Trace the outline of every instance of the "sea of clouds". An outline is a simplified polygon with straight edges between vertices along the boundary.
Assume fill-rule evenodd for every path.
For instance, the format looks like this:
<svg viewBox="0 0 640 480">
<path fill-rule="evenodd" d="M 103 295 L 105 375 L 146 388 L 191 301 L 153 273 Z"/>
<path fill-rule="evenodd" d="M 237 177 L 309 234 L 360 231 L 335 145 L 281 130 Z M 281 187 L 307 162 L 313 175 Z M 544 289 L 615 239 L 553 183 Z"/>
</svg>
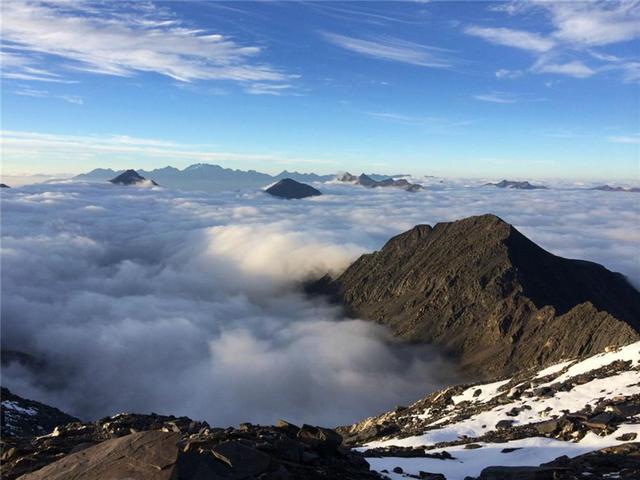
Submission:
<svg viewBox="0 0 640 480">
<path fill-rule="evenodd" d="M 298 201 L 279 200 L 260 191 L 238 191 L 212 195 L 163 189 L 66 182 L 27 186 L 2 191 L 2 349 L 29 353 L 41 362 L 36 369 L 14 362 L 2 369 L 2 384 L 21 395 L 48 403 L 87 420 L 123 411 L 185 415 L 221 426 L 246 421 L 272 423 L 278 418 L 328 425 L 348 423 L 422 397 L 436 388 L 459 381 L 454 368 L 432 348 L 397 345 L 383 328 L 364 321 L 344 318 L 340 309 L 320 299 L 309 299 L 300 293 L 299 283 L 327 272 L 338 273 L 363 252 L 378 249 L 392 236 L 418 224 L 452 220 L 475 214 L 496 213 L 553 254 L 596 261 L 625 274 L 636 286 L 640 285 L 640 211 L 636 194 L 565 188 L 533 191 L 506 190 L 460 181 L 433 181 L 427 190 L 411 194 L 399 189 L 368 189 L 351 185 L 321 184 L 324 196 Z"/>
</svg>

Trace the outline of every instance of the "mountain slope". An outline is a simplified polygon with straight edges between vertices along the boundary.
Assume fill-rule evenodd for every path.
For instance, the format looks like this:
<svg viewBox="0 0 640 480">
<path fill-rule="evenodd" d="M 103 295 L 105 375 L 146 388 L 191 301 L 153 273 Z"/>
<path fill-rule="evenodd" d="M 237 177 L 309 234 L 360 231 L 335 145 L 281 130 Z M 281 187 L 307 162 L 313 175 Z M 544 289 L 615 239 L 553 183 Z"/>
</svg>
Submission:
<svg viewBox="0 0 640 480">
<path fill-rule="evenodd" d="M 636 343 L 582 360 L 569 360 L 541 370 L 532 370 L 489 384 L 462 385 L 435 392 L 407 408 L 403 407 L 338 430 L 349 444 L 358 446 L 376 471 L 388 470 L 390 478 L 399 479 L 404 475 L 392 473 L 394 468 L 399 467 L 407 474 L 417 474 L 421 471 L 444 474 L 447 480 L 462 480 L 467 477 L 510 479 L 533 478 L 578 478 L 567 474 L 590 472 L 587 478 L 639 478 L 640 466 L 637 449 L 624 445 L 640 438 L 640 343 Z M 615 462 L 597 464 L 597 455 L 583 456 L 589 452 L 619 446 Z M 522 475 L 524 466 L 533 467 L 554 460 L 551 465 L 538 470 L 531 468 L 529 477 L 517 477 L 518 469 L 504 467 L 519 467 Z M 564 455 L 571 457 L 584 456 L 573 462 L 559 458 Z M 568 476 L 553 476 L 551 469 Z M 622 471 L 626 462 L 632 463 Z"/>
<path fill-rule="evenodd" d="M 311 186 L 294 180 L 289 178 L 284 178 L 268 188 L 264 191 L 267 193 L 274 196 L 287 199 L 301 199 L 313 196 L 317 196 L 322 195 L 320 191 Z"/>
<path fill-rule="evenodd" d="M 420 225 L 390 240 L 381 251 L 361 256 L 336 280 L 325 278 L 310 287 L 310 291 L 330 294 L 347 308 L 350 315 L 388 325 L 398 337 L 411 342 L 427 342 L 439 345 L 460 362 L 463 371 L 475 378 L 488 378 L 511 373 L 533 365 L 542 365 L 563 358 L 598 353 L 610 345 L 623 345 L 640 337 L 640 293 L 622 276 L 594 263 L 557 257 L 534 244 L 510 225 L 493 215 L 483 215 L 434 226 Z"/>
<path fill-rule="evenodd" d="M 9 436 L 26 437 L 46 434 L 51 432 L 55 426 L 72 422 L 77 421 L 77 419 L 57 409 L 41 403 L 25 399 L 14 394 L 5 388 L 1 388 L 1 436 L 5 437 Z"/>
</svg>

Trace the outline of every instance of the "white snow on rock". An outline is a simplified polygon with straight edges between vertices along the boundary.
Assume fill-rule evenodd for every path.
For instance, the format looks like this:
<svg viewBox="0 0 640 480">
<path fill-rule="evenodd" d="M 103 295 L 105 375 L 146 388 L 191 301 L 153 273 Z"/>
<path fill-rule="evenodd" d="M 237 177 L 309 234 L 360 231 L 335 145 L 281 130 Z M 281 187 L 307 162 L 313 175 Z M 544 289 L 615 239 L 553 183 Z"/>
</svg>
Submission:
<svg viewBox="0 0 640 480">
<path fill-rule="evenodd" d="M 464 391 L 461 395 L 453 396 L 452 399 L 455 405 L 464 401 L 479 402 L 487 402 L 496 396 L 499 392 L 500 388 L 510 382 L 510 378 L 506 380 L 487 384 L 473 386 Z M 480 392 L 477 396 L 476 393 L 479 390 Z"/>
<path fill-rule="evenodd" d="M 1 402 L 2 408 L 6 410 L 12 410 L 17 413 L 20 414 L 32 416 L 37 414 L 37 410 L 30 408 L 26 408 L 19 406 L 15 401 L 6 400 Z"/>
<path fill-rule="evenodd" d="M 553 365 L 542 370 L 534 377 L 536 378 L 541 378 L 555 374 L 560 372 L 570 365 L 574 363 L 572 359 L 571 361 L 563 362 Z"/>
<path fill-rule="evenodd" d="M 470 387 L 451 397 L 451 403 L 438 410 L 427 406 L 417 414 L 412 415 L 412 423 L 422 421 L 424 430 L 420 435 L 387 437 L 370 442 L 358 449 L 362 451 L 382 447 L 424 447 L 430 454 L 441 452 L 443 448 L 434 448 L 437 443 L 444 442 L 469 441 L 496 430 L 498 422 L 505 420 L 511 421 L 513 426 L 532 424 L 552 418 L 558 418 L 570 412 L 590 411 L 604 399 L 640 395 L 640 341 L 616 350 L 596 355 L 581 361 L 565 361 L 530 374 L 527 381 L 521 381 L 516 387 L 504 388 L 512 380 L 505 380 Z M 463 443 L 445 448 L 457 460 L 445 460 L 436 458 L 402 457 L 366 458 L 375 471 L 387 470 L 386 475 L 393 479 L 408 478 L 391 472 L 398 465 L 406 473 L 417 475 L 420 471 L 444 474 L 448 480 L 462 479 L 468 476 L 477 476 L 486 467 L 495 465 L 510 466 L 534 466 L 551 461 L 563 455 L 572 457 L 625 442 L 615 439 L 626 433 L 636 433 L 640 438 L 640 425 L 631 420 L 618 426 L 615 432 L 601 437 L 589 431 L 580 441 L 564 441 L 553 438 L 535 437 L 493 444 L 475 440 L 483 448 L 465 449 Z M 617 361 L 630 362 L 590 375 L 577 377 L 610 365 Z M 568 381 L 562 388 L 553 388 L 551 395 L 544 394 L 545 387 Z M 502 453 L 503 448 L 519 448 L 514 452 Z M 511 395 L 519 387 L 519 395 Z"/>
<path fill-rule="evenodd" d="M 494 444 L 478 442 L 483 448 L 475 449 L 465 449 L 463 445 L 441 449 L 430 450 L 429 453 L 437 453 L 445 450 L 456 458 L 451 460 L 445 460 L 430 458 L 400 458 L 396 457 L 374 458 L 366 458 L 372 469 L 377 471 L 386 470 L 391 473 L 384 473 L 392 479 L 407 479 L 405 475 L 392 473 L 392 469 L 398 466 L 402 468 L 405 473 L 416 475 L 421 471 L 445 474 L 446 480 L 462 480 L 468 476 L 478 476 L 484 468 L 497 465 L 506 466 L 537 466 L 542 463 L 548 462 L 564 455 L 575 457 L 592 451 L 625 443 L 615 438 L 625 433 L 635 433 L 640 435 L 640 425 L 623 425 L 613 434 L 606 436 L 599 436 L 589 432 L 580 442 L 568 442 L 542 437 L 535 437 Z M 502 449 L 518 448 L 518 450 L 507 453 L 502 453 Z"/>
<path fill-rule="evenodd" d="M 599 354 L 588 358 L 573 365 L 563 374 L 551 381 L 545 385 L 558 382 L 562 382 L 570 378 L 605 366 L 619 360 L 632 362 L 632 367 L 636 366 L 640 364 L 640 341 L 621 348 L 618 350 Z"/>
</svg>

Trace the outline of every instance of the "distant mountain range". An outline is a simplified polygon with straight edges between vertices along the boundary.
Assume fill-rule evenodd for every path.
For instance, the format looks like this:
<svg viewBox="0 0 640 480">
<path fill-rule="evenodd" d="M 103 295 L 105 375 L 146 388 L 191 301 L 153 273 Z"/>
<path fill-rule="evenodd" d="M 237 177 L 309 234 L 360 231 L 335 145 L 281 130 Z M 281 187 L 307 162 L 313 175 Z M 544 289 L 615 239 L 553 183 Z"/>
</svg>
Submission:
<svg viewBox="0 0 640 480">
<path fill-rule="evenodd" d="M 285 170 L 275 176 L 253 170 L 242 170 L 226 168 L 211 164 L 195 164 L 181 170 L 171 166 L 147 171 L 142 169 L 136 170 L 139 175 L 163 186 L 188 190 L 199 190 L 209 192 L 242 188 L 257 188 L 288 178 L 300 182 L 323 182 L 334 180 L 338 174 L 321 175 L 314 173 L 301 173 L 296 171 L 292 172 Z M 72 177 L 76 180 L 95 182 L 106 182 L 124 173 L 126 170 L 118 170 L 98 168 L 89 172 Z M 398 178 L 409 175 L 392 175 L 370 174 L 367 176 L 376 181 L 382 181 L 394 178 Z"/>
</svg>

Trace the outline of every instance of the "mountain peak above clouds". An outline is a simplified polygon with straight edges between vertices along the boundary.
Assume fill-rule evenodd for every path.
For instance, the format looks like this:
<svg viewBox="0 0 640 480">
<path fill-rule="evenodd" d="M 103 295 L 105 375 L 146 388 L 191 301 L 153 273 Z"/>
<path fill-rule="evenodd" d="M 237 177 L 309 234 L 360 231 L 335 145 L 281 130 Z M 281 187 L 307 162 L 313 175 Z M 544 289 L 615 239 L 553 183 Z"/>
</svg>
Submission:
<svg viewBox="0 0 640 480">
<path fill-rule="evenodd" d="M 142 184 L 149 181 L 152 185 L 156 186 L 158 185 L 155 181 L 151 180 L 147 181 L 147 179 L 134 170 L 130 169 L 125 171 L 109 181 L 110 183 L 120 185 L 131 185 Z"/>
<path fill-rule="evenodd" d="M 482 215 L 434 225 L 419 225 L 389 240 L 380 251 L 363 255 L 336 279 L 322 279 L 308 288 L 312 292 L 327 293 L 343 304 L 351 316 L 375 321 L 389 326 L 397 337 L 409 342 L 431 343 L 441 347 L 457 360 L 465 373 L 479 379 L 509 374 L 534 365 L 544 365 L 562 358 L 598 353 L 610 345 L 622 345 L 640 338 L 640 293 L 621 275 L 592 262 L 561 258 L 546 251 L 524 236 L 518 230 L 495 215 Z"/>
</svg>

